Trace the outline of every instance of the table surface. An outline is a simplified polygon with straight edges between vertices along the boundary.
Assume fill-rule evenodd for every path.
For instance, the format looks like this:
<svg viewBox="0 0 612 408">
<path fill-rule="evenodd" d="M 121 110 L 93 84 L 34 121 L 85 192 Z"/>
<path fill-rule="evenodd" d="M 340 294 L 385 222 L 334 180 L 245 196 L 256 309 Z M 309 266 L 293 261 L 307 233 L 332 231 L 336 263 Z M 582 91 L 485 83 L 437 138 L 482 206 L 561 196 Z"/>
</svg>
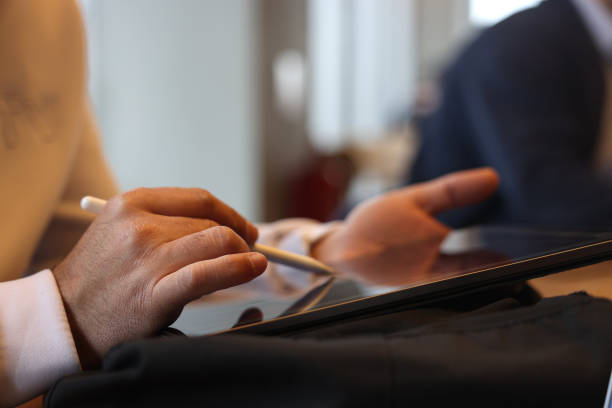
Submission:
<svg viewBox="0 0 612 408">
<path fill-rule="evenodd" d="M 578 291 L 585 291 L 592 296 L 608 298 L 612 300 L 612 261 L 607 261 L 596 264 L 538 278 L 529 281 L 532 286 L 544 297 L 548 297 L 569 294 Z"/>
</svg>

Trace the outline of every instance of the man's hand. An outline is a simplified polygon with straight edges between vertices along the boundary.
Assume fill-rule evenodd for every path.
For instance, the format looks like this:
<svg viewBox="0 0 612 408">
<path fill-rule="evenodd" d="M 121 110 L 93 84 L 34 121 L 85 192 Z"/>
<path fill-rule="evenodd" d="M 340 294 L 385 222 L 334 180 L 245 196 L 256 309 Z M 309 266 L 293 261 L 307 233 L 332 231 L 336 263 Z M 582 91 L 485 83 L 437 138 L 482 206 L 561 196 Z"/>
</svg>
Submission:
<svg viewBox="0 0 612 408">
<path fill-rule="evenodd" d="M 437 258 L 439 246 L 450 230 L 432 217 L 436 213 L 462 206 L 478 203 L 492 194 L 497 188 L 499 181 L 497 173 L 489 168 L 478 169 L 453 173 L 428 182 L 414 185 L 388 193 L 365 202 L 356 207 L 348 216 L 342 227 L 326 237 L 314 246 L 311 255 L 341 272 L 359 276 L 373 283 L 391 285 L 404 283 L 407 278 L 414 281 L 419 279 L 419 273 L 425 273 Z"/>
<path fill-rule="evenodd" d="M 258 253 L 249 252 L 249 247 L 257 238 L 257 229 L 236 212 L 206 191 L 197 189 L 161 188 L 135 190 L 111 199 L 69 255 L 54 271 L 63 300 L 82 364 L 85 368 L 96 366 L 105 352 L 114 345 L 122 341 L 154 334 L 177 318 L 186 303 L 205 294 L 249 281 L 263 272 L 267 264 L 265 257 Z"/>
</svg>

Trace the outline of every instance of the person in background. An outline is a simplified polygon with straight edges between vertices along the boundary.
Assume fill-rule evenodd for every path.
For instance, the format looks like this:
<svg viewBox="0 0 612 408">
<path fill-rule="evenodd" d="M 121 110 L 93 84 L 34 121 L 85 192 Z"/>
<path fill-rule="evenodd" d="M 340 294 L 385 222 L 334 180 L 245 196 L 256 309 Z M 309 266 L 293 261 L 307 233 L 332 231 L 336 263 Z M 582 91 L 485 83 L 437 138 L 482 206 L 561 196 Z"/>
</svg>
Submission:
<svg viewBox="0 0 612 408">
<path fill-rule="evenodd" d="M 186 303 L 205 294 L 252 280 L 266 270 L 267 260 L 260 254 L 251 252 L 249 247 L 258 237 L 258 228 L 205 190 L 176 188 L 138 189 L 119 195 L 101 154 L 98 138 L 86 98 L 83 26 L 78 8 L 73 0 L 0 0 L 0 238 L 0 407 L 14 406 L 44 392 L 59 378 L 82 369 L 97 368 L 105 352 L 114 345 L 127 340 L 151 336 L 175 320 Z M 343 223 L 322 226 L 314 222 L 287 220 L 264 227 L 277 245 L 310 254 L 340 270 L 362 259 L 366 262 L 389 261 L 388 254 L 398 247 L 414 247 L 426 242 L 440 242 L 450 230 L 432 217 L 434 213 L 483 200 L 497 188 L 497 173 L 485 168 L 451 175 L 426 183 L 386 194 L 357 207 Z M 78 201 L 86 193 L 111 199 L 96 220 L 79 209 Z"/>
<path fill-rule="evenodd" d="M 449 172 L 481 166 L 491 166 L 499 172 L 501 179 L 499 190 L 491 199 L 479 205 L 446 213 L 440 219 L 454 227 L 477 223 L 519 224 L 560 229 L 610 229 L 612 225 L 612 79 L 612 0 L 546 0 L 536 7 L 522 11 L 484 31 L 466 47 L 450 66 L 443 77 L 441 105 L 422 124 L 422 144 L 411 172 L 410 182 L 421 182 Z"/>
</svg>

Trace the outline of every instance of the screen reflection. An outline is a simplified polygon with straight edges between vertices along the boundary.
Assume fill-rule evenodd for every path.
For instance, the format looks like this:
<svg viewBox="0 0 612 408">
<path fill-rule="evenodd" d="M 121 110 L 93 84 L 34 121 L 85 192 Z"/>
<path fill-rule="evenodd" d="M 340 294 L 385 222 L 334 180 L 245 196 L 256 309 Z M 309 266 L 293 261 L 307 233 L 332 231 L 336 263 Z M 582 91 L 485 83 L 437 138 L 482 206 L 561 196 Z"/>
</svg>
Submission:
<svg viewBox="0 0 612 408">
<path fill-rule="evenodd" d="M 191 335 L 207 334 L 261 321 L 298 314 L 307 311 L 373 296 L 416 287 L 508 264 L 519 261 L 597 242 L 610 238 L 610 234 L 530 230 L 502 227 L 477 227 L 451 232 L 443 242 L 422 241 L 408 248 L 395 248 L 384 257 L 385 262 L 380 262 L 380 254 L 352 259 L 337 267 L 337 275 L 313 277 L 307 287 L 291 296 L 276 296 L 272 294 L 250 294 L 249 298 L 230 298 L 227 302 L 214 303 L 203 300 L 187 307 L 179 319 L 173 326 Z"/>
</svg>

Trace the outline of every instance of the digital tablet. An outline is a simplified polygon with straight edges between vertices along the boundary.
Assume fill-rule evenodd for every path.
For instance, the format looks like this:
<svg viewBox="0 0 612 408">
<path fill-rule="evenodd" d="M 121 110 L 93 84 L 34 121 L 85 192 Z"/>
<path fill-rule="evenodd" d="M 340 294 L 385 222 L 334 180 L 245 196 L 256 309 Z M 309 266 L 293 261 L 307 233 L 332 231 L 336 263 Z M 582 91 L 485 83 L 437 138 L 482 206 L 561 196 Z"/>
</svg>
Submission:
<svg viewBox="0 0 612 408">
<path fill-rule="evenodd" d="M 390 254 L 388 258 L 393 264 L 383 265 L 366 263 L 337 276 L 312 276 L 307 272 L 292 272 L 301 278 L 301 288 L 286 295 L 265 287 L 269 278 L 261 277 L 261 282 L 254 282 L 255 290 L 216 294 L 187 306 L 173 326 L 190 335 L 218 334 L 232 332 L 271 335 L 286 335 L 321 325 L 420 306 L 453 297 L 486 290 L 606 260 L 612 259 L 612 233 L 569 232 L 497 227 L 476 227 L 452 232 L 442 244 L 435 244 L 431 247 L 405 248 L 402 253 Z"/>
</svg>

